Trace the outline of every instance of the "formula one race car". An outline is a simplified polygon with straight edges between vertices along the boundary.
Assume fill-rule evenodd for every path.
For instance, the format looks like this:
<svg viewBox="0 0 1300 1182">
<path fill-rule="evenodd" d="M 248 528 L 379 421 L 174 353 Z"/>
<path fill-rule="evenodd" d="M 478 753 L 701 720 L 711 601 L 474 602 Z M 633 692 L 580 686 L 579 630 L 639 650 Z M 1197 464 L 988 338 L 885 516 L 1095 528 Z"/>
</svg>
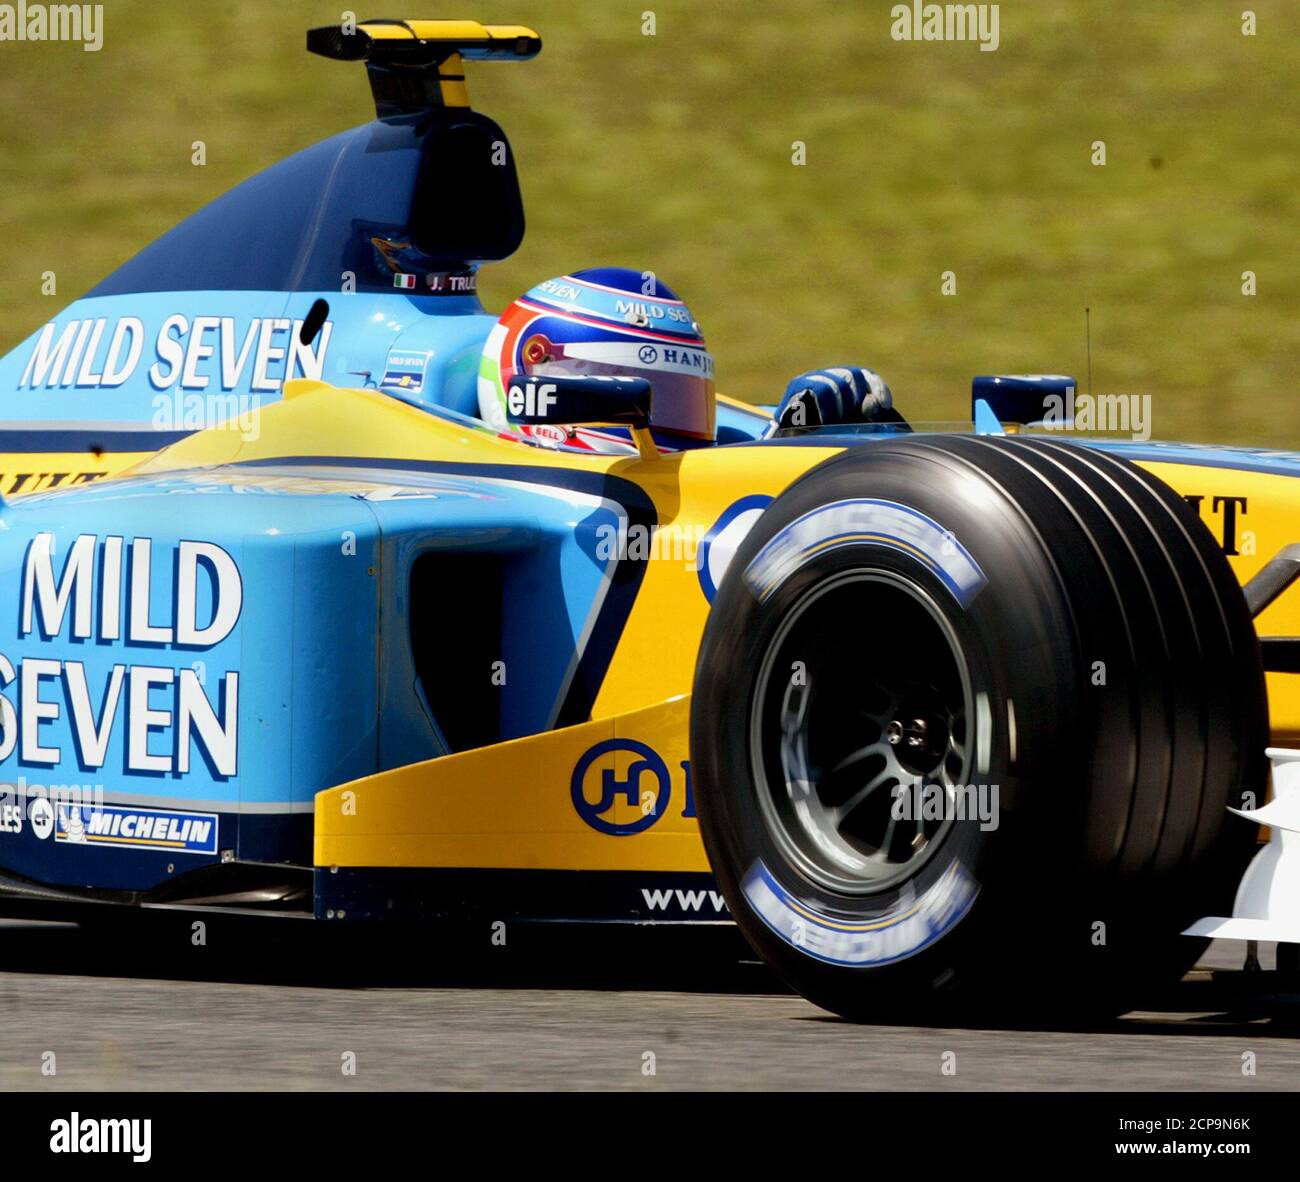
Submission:
<svg viewBox="0 0 1300 1182">
<path fill-rule="evenodd" d="M 476 300 L 476 268 L 514 252 L 524 227 L 513 157 L 502 129 L 467 106 L 464 63 L 535 57 L 542 43 L 529 28 L 391 20 L 310 32 L 309 50 L 366 64 L 379 118 L 276 164 L 179 224 L 0 360 L 0 552 L 7 633 L 0 642 L 0 910 L 73 916 L 165 907 L 363 922 L 444 920 L 737 924 L 770 964 L 814 1001 L 855 1018 L 1072 996 L 1112 1010 L 1194 961 L 1207 935 L 1300 943 L 1300 871 L 1286 848 L 1300 817 L 1300 618 L 1300 455 L 1130 442 L 1029 427 L 1074 392 L 1068 378 L 976 379 L 972 431 L 915 430 L 884 404 L 852 421 L 801 426 L 728 398 L 687 406 L 707 361 L 686 306 L 655 282 L 633 292 L 614 274 L 583 272 L 543 286 L 498 322 Z M 596 301 L 581 342 L 544 326 L 580 297 Z M 1267 800 L 1269 743 L 1278 768 Z"/>
</svg>

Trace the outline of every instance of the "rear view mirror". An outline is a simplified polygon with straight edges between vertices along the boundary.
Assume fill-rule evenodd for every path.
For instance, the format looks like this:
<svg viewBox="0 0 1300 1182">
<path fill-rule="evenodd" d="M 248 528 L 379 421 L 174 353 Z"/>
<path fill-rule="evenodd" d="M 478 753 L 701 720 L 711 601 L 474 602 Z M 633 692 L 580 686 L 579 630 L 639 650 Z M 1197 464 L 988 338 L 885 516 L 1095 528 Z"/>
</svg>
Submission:
<svg viewBox="0 0 1300 1182">
<path fill-rule="evenodd" d="M 972 418 L 978 418 L 978 405 L 982 400 L 1000 423 L 1021 425 L 1042 422 L 1052 414 L 1054 408 L 1070 407 L 1068 418 L 1073 418 L 1073 395 L 1076 385 L 1075 378 L 1064 375 L 980 375 L 972 379 Z"/>
</svg>

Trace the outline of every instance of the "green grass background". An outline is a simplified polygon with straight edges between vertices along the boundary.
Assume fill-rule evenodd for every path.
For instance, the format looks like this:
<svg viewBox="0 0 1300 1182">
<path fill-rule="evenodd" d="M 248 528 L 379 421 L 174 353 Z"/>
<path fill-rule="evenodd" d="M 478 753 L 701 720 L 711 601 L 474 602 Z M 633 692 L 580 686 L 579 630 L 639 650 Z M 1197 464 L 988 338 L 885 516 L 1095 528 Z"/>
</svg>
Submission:
<svg viewBox="0 0 1300 1182">
<path fill-rule="evenodd" d="M 718 361 L 720 390 L 753 400 L 773 400 L 793 373 L 822 364 L 865 361 L 885 374 L 905 415 L 929 420 L 967 417 L 972 373 L 1064 370 L 1085 379 L 1084 306 L 1092 308 L 1092 382 L 1097 393 L 1150 393 L 1157 436 L 1300 445 L 1300 217 L 1300 7 L 1291 0 L 1084 2 L 1021 0 L 1001 4 L 1001 48 L 987 54 L 972 43 L 904 43 L 890 39 L 890 4 L 847 0 L 570 0 L 457 0 L 456 5 L 358 15 L 457 17 L 534 25 L 546 43 L 540 59 L 521 65 L 469 65 L 473 103 L 506 126 L 519 162 L 530 229 L 518 255 L 482 272 L 484 303 L 496 309 L 533 282 L 581 266 L 616 264 L 653 269 L 691 303 Z M 339 20 L 339 4 L 107 2 L 102 52 L 67 44 L 0 43 L 0 348 L 6 350 L 179 218 L 281 156 L 372 116 L 363 68 L 312 57 L 302 48 L 305 28 Z M 1258 15 L 1258 35 L 1240 34 L 1246 4 Z M 58 296 L 40 295 L 44 270 L 57 272 Z M 1108 165 L 1090 164 L 1092 141 L 1106 141 Z M 189 163 L 193 140 L 206 141 L 207 166 Z M 1258 295 L 1240 294 L 1244 270 L 1258 273 Z M 940 295 L 941 272 L 956 272 L 957 295 Z M 791 165 L 793 141 L 807 144 L 807 166 Z M 645 11 L 655 12 L 656 36 L 641 33 Z"/>
</svg>

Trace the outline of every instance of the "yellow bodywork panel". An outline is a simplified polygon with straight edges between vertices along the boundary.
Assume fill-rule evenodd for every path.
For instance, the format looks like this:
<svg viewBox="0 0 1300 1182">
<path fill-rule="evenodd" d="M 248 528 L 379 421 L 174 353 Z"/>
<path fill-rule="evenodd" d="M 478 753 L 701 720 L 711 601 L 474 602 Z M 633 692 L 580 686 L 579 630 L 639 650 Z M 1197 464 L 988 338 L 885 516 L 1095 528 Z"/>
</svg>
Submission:
<svg viewBox="0 0 1300 1182">
<path fill-rule="evenodd" d="M 438 758 L 365 778 L 316 794 L 315 861 L 318 866 L 453 867 L 541 869 L 708 871 L 689 793 L 687 761 L 690 698 L 684 696 L 640 711 Z M 625 747 L 601 753 L 600 747 L 615 740 L 641 743 L 653 753 L 647 765 L 644 755 Z M 600 831 L 582 818 L 585 810 L 622 833 Z"/>
<path fill-rule="evenodd" d="M 98 455 L 87 451 L 67 453 L 45 452 L 28 452 L 0 454 L 0 496 L 7 498 L 94 482 L 116 474 L 149 457 L 152 453 L 103 452 Z"/>
<path fill-rule="evenodd" d="M 1226 468 L 1142 461 L 1139 465 L 1166 482 L 1184 497 L 1192 497 L 1204 523 L 1220 543 L 1239 582 L 1246 583 L 1287 544 L 1300 540 L 1300 478 Z M 1280 747 L 1300 745 L 1300 674 L 1271 674 L 1267 675 L 1272 742 Z M 1300 585 L 1285 593 L 1254 620 L 1260 636 L 1300 636 Z"/>
</svg>

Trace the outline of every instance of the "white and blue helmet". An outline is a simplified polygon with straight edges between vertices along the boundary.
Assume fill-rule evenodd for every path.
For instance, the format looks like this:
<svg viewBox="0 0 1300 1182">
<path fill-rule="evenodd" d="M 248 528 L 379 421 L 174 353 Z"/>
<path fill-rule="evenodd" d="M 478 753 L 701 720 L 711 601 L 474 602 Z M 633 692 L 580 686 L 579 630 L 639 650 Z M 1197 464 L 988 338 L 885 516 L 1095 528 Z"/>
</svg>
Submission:
<svg viewBox="0 0 1300 1182">
<path fill-rule="evenodd" d="M 507 307 L 490 333 L 482 355 L 478 384 L 480 415 L 491 426 L 524 434 L 538 441 L 603 451 L 625 451 L 632 445 L 625 429 L 509 425 L 506 416 L 506 387 L 515 374 L 565 376 L 608 375 L 646 378 L 652 385 L 651 429 L 669 447 L 688 447 L 693 442 L 712 442 L 715 434 L 713 363 L 692 313 L 680 299 L 651 273 L 622 268 L 599 268 L 578 271 L 537 285 Z"/>
</svg>

